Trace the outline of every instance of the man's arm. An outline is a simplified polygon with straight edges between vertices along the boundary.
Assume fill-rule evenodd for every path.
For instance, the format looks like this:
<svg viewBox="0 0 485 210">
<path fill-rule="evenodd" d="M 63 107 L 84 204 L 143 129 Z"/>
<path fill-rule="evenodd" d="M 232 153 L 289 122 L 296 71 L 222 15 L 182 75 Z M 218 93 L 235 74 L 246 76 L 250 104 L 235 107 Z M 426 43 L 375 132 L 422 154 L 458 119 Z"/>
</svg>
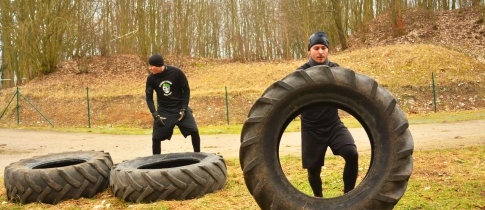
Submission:
<svg viewBox="0 0 485 210">
<path fill-rule="evenodd" d="M 146 88 L 146 92 L 145 90 L 146 95 L 146 99 L 147 105 L 150 111 L 151 114 L 152 112 L 152 116 L 156 116 L 157 114 L 157 112 L 153 98 L 154 90 L 149 83 L 147 77 Z"/>
<path fill-rule="evenodd" d="M 186 76 L 181 69 L 179 72 L 179 77 L 178 81 L 182 84 L 181 87 L 182 92 L 181 99 L 182 101 L 181 105 L 181 109 L 186 110 L 188 106 L 190 98 L 190 89 L 188 80 Z"/>
<path fill-rule="evenodd" d="M 188 82 L 186 82 L 185 85 L 182 86 L 183 93 L 182 96 L 182 109 L 186 110 L 185 109 L 189 106 L 188 105 L 190 98 L 190 88 Z"/>
<path fill-rule="evenodd" d="M 185 75 L 181 70 L 180 72 L 181 74 L 180 81 L 183 85 L 181 86 L 182 92 L 181 101 L 182 99 L 181 108 L 179 114 L 178 122 L 179 121 L 180 121 L 184 118 L 186 109 L 187 109 L 190 98 L 190 89 L 189 85 L 188 80 Z"/>
</svg>

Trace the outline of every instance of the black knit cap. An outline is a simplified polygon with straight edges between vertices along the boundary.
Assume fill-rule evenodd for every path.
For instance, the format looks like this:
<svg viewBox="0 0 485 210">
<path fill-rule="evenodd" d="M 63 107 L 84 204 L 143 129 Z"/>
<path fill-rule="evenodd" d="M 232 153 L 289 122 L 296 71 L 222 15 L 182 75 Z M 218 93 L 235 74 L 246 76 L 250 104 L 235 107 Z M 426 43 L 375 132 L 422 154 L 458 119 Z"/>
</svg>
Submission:
<svg viewBox="0 0 485 210">
<path fill-rule="evenodd" d="M 310 50 L 312 46 L 316 45 L 317 44 L 322 44 L 329 48 L 329 43 L 327 35 L 326 36 L 325 32 L 319 31 L 321 32 L 317 32 L 311 35 L 309 39 L 308 50 Z"/>
<path fill-rule="evenodd" d="M 148 59 L 148 63 L 153 66 L 160 67 L 164 65 L 164 60 L 161 54 L 154 54 Z"/>
</svg>

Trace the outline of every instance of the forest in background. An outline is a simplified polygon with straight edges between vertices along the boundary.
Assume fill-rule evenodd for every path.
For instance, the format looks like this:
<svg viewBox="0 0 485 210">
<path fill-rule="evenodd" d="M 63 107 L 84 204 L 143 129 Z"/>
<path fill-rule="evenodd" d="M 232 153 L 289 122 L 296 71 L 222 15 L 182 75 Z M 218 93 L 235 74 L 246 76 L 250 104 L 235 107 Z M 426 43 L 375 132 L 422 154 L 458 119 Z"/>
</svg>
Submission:
<svg viewBox="0 0 485 210">
<path fill-rule="evenodd" d="M 299 59 L 306 56 L 306 45 L 309 35 L 318 30 L 325 30 L 332 41 L 331 50 L 344 50 L 349 47 L 348 39 L 354 32 L 377 33 L 366 27 L 366 23 L 383 14 L 389 14 L 389 26 L 397 37 L 405 33 L 402 12 L 412 8 L 421 8 L 431 14 L 436 11 L 451 10 L 459 8 L 474 7 L 484 4 L 485 0 L 300 0 L 182 0 L 178 1 L 160 0 L 93 0 L 89 1 L 77 0 L 66 1 L 56 0 L 30 1 L 0 1 L 0 49 L 1 57 L 0 78 L 9 79 L 1 81 L 1 88 L 6 88 L 25 83 L 33 79 L 56 71 L 60 63 L 67 60 L 75 60 L 81 71 L 88 71 L 86 60 L 93 56 L 103 56 L 127 54 L 138 55 L 143 61 L 151 54 L 157 52 L 172 56 L 185 57 L 219 58 L 240 61 L 257 61 L 287 59 Z"/>
</svg>

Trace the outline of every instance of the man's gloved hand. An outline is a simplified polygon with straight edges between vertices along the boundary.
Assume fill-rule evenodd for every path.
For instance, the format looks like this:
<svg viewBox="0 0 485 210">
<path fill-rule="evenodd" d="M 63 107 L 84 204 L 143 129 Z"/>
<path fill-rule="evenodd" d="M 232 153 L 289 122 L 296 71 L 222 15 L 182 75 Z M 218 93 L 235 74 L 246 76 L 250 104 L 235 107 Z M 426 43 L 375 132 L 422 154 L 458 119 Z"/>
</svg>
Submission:
<svg viewBox="0 0 485 210">
<path fill-rule="evenodd" d="M 167 118 L 163 117 L 159 116 L 161 115 L 157 115 L 154 117 L 155 123 L 159 126 L 165 126 L 164 120 Z"/>
<path fill-rule="evenodd" d="M 183 118 L 185 114 L 185 110 L 186 109 L 182 108 L 179 113 L 179 116 L 178 121 L 181 121 Z"/>
</svg>

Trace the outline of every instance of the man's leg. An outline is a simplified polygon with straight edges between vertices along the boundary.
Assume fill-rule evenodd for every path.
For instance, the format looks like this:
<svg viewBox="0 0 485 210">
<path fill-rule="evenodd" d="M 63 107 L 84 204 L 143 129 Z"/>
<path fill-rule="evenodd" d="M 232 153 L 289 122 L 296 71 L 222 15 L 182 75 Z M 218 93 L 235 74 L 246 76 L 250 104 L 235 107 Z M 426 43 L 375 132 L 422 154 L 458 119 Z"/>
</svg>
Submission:
<svg viewBox="0 0 485 210">
<path fill-rule="evenodd" d="M 344 193 L 346 193 L 354 189 L 355 187 L 356 180 L 358 175 L 358 153 L 356 148 L 355 145 L 345 145 L 339 150 L 339 154 L 345 159 L 345 164 L 343 173 L 344 189 Z"/>
<path fill-rule="evenodd" d="M 178 126 L 182 134 L 186 137 L 189 135 L 191 136 L 192 144 L 194 152 L 200 152 L 200 137 L 198 129 L 197 124 L 190 108 L 189 107 L 186 111 L 185 116 L 182 121 L 177 122 L 177 126 Z"/>
<path fill-rule="evenodd" d="M 161 140 L 153 140 L 152 138 L 152 149 L 153 155 L 157 154 L 161 154 Z"/>
<path fill-rule="evenodd" d="M 200 152 L 200 137 L 199 133 L 196 133 L 191 135 L 193 150 L 194 148 L 194 152 Z"/>
<path fill-rule="evenodd" d="M 315 197 L 323 197 L 322 186 L 322 181 L 320 177 L 321 169 L 321 167 L 317 167 L 315 168 L 311 168 L 307 169 L 308 173 L 308 177 L 309 183 L 311 187 Z"/>
<path fill-rule="evenodd" d="M 154 123 L 153 127 L 152 140 L 152 151 L 154 155 L 157 154 L 161 154 L 161 142 L 165 140 L 170 140 L 172 136 L 175 125 L 176 124 L 178 115 L 165 115 L 167 119 L 164 121 L 166 125 L 160 126 Z"/>
</svg>

